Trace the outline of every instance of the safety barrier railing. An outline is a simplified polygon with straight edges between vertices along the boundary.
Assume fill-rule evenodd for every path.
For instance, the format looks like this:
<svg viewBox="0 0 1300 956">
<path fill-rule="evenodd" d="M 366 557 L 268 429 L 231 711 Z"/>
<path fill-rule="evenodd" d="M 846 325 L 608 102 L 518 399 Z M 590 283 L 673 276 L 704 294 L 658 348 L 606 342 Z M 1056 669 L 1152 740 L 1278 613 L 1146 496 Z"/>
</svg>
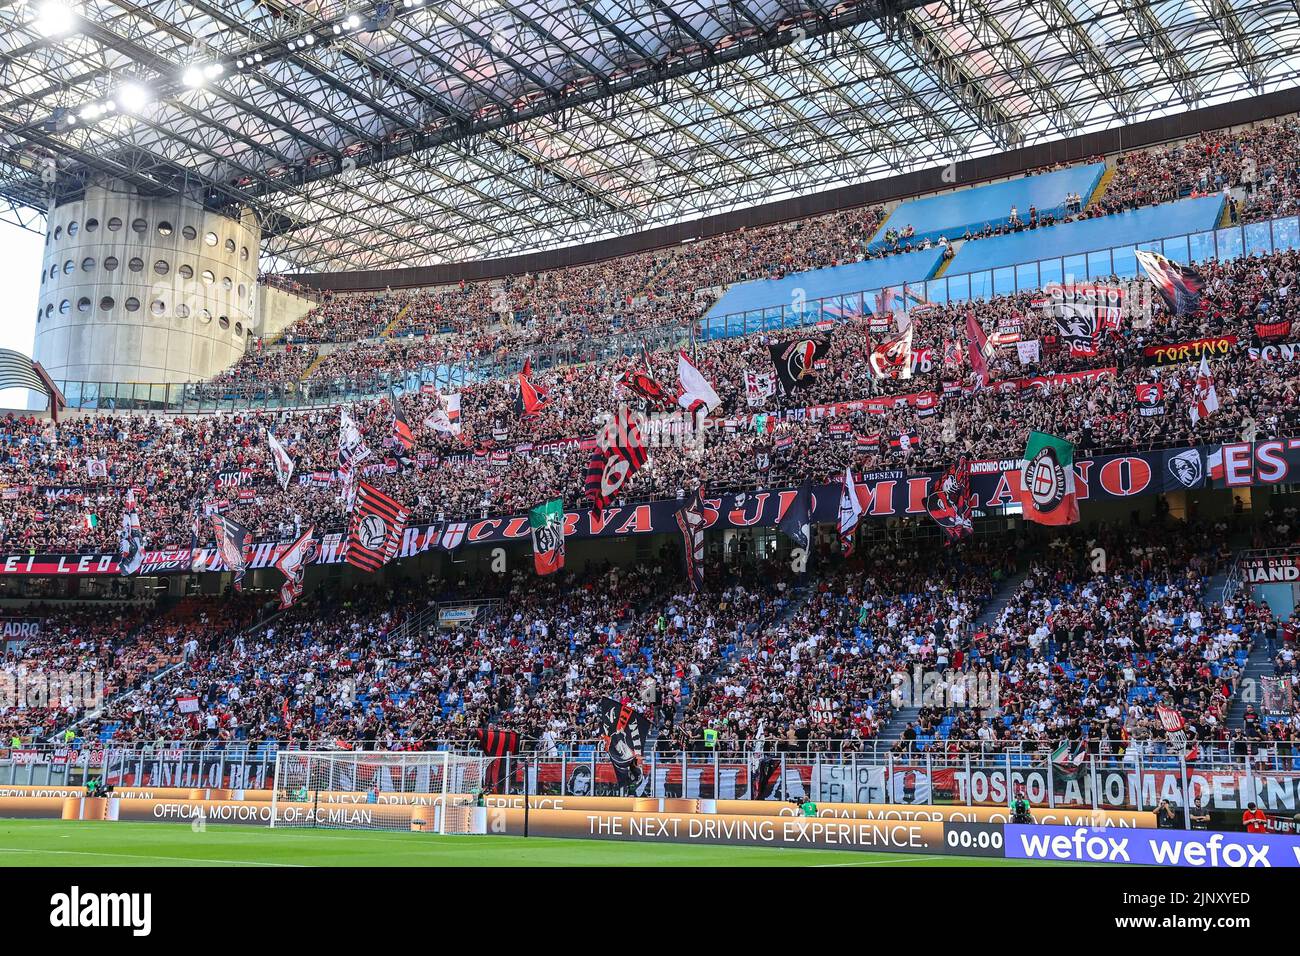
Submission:
<svg viewBox="0 0 1300 956">
<path fill-rule="evenodd" d="M 1051 750 L 1034 741 L 995 742 L 979 739 L 946 739 L 925 741 L 839 738 L 812 738 L 797 742 L 768 740 L 762 749 L 699 746 L 686 752 L 674 747 L 672 753 L 684 753 L 691 759 L 711 759 L 718 753 L 729 759 L 750 759 L 759 756 L 809 756 L 816 753 L 882 758 L 888 755 L 921 757 L 928 754 L 936 763 L 948 759 L 962 760 L 969 755 L 1000 760 L 1008 754 L 1019 763 L 1048 761 Z M 295 737 L 291 740 L 164 740 L 147 741 L 115 738 L 103 741 L 80 738 L 68 745 L 32 740 L 13 747 L 9 741 L 0 741 L 0 762 L 13 760 L 16 753 L 49 758 L 72 752 L 119 750 L 155 754 L 185 755 L 280 750 L 374 750 L 374 744 L 361 739 Z M 1257 760 L 1259 754 L 1245 753 L 1247 747 L 1266 746 L 1272 759 L 1292 760 L 1290 755 L 1277 756 L 1277 743 L 1267 738 L 1245 738 L 1232 743 L 1209 741 L 1198 744 L 1196 762 L 1216 765 Z M 1178 760 L 1162 741 L 1090 740 L 1089 750 L 1097 759 L 1131 763 L 1140 754 L 1151 760 Z M 550 742 L 527 737 L 521 739 L 520 751 L 538 757 L 580 754 L 604 749 L 600 737 Z M 466 739 L 433 738 L 406 743 L 405 750 L 449 750 L 462 753 L 475 753 L 474 744 Z M 1294 747 L 1294 759 L 1300 762 L 1300 742 Z"/>
<path fill-rule="evenodd" d="M 895 805 L 1006 806 L 1019 794 L 1036 807 L 1070 811 L 1110 810 L 1153 811 L 1166 799 L 1191 825 L 1191 813 L 1200 808 L 1239 811 L 1252 801 L 1273 812 L 1293 812 L 1300 772 L 1296 756 L 1199 755 L 1196 759 L 1131 751 L 1124 755 L 1093 754 L 1079 761 L 1061 761 L 1046 752 L 987 754 L 795 751 L 754 753 L 719 751 L 654 751 L 644 754 L 633 778 L 621 778 L 606 754 L 595 744 L 588 749 L 544 755 L 528 752 L 505 755 L 487 771 L 497 780 L 493 790 L 553 797 L 630 794 L 641 796 Z M 41 755 L 11 750 L 0 759 L 0 797 L 5 787 L 66 788 L 82 788 L 93 777 L 112 787 L 266 790 L 274 785 L 276 752 L 270 749 L 186 748 L 134 750 L 109 746 Z"/>
</svg>

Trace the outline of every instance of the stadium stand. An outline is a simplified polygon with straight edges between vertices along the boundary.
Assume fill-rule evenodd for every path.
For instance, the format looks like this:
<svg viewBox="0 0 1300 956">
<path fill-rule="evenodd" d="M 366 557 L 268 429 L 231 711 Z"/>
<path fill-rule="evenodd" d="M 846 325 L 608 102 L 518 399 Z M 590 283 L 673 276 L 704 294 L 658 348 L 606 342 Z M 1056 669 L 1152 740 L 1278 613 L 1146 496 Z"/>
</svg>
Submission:
<svg viewBox="0 0 1300 956">
<path fill-rule="evenodd" d="M 728 323 L 718 320 L 721 316 L 789 306 L 793 302 L 859 293 L 863 290 L 890 287 L 924 280 L 934 274 L 943 259 L 943 248 L 936 246 L 930 249 L 908 252 L 884 258 L 793 274 L 774 280 L 756 280 L 731 286 L 711 309 L 701 324 L 704 338 L 721 337 L 727 335 Z"/>
<path fill-rule="evenodd" d="M 1212 230 L 1218 222 L 1225 201 L 1221 195 L 1175 201 L 1169 204 L 1126 211 L 1103 217 L 1043 226 L 1037 229 L 999 236 L 991 235 L 979 242 L 964 245 L 953 260 L 949 270 L 955 273 L 974 273 L 1052 258 L 1079 256 L 1116 247 L 1147 244 L 1167 237 Z M 1117 253 L 1113 264 L 1107 256 L 1103 266 L 1105 276 L 1132 277 L 1140 271 L 1130 250 L 1124 255 Z M 1078 279 L 1094 278 L 1094 265 L 1077 274 Z M 982 297 L 986 292 L 972 288 L 972 297 Z"/>
<path fill-rule="evenodd" d="M 926 241 L 935 242 L 995 233 L 1005 227 L 1032 226 L 1060 219 L 1075 213 L 1088 201 L 1101 179 L 1106 165 L 1098 162 L 907 201 L 894 209 L 871 244 L 871 251 L 892 250 L 904 241 L 916 245 Z M 1080 203 L 1070 201 L 1072 196 L 1080 197 Z"/>
<path fill-rule="evenodd" d="M 1207 747 L 1295 732 L 1294 716 L 1276 715 L 1245 730 L 1229 726 L 1228 714 L 1251 647 L 1290 626 L 1250 599 L 1210 600 L 1207 582 L 1231 561 L 1222 541 L 1203 527 L 1101 532 L 1112 567 L 1100 575 L 1087 571 L 1079 536 L 1011 547 L 942 551 L 880 539 L 869 560 L 827 566 L 802 583 L 764 563 L 712 574 L 704 590 L 688 594 L 671 559 L 542 581 L 516 571 L 470 628 L 446 632 L 427 622 L 428 593 L 407 583 L 315 594 L 286 613 L 255 625 L 256 601 L 197 601 L 123 612 L 106 631 L 89 611 L 55 612 L 47 635 L 6 656 L 6 666 L 112 664 L 108 707 L 5 715 L 5 731 L 42 740 L 75 724 L 88 739 L 136 742 L 157 739 L 281 745 L 296 734 L 396 748 L 469 738 L 487 720 L 519 730 L 543 752 L 596 737 L 594 700 L 605 693 L 637 700 L 656 715 L 656 747 L 696 748 L 707 730 L 737 748 L 764 734 L 785 749 L 807 749 L 818 734 L 850 748 L 870 739 L 911 750 L 1024 746 L 1155 738 L 1154 701 L 1174 704 Z M 866 248 L 872 234 L 890 231 L 903 206 L 882 227 L 878 209 L 735 234 L 618 261 L 433 290 L 325 295 L 318 310 L 205 386 L 218 394 L 254 379 L 267 397 L 309 385 L 319 398 L 348 405 L 383 464 L 368 479 L 410 506 L 412 521 L 519 514 L 546 496 L 582 507 L 586 441 L 634 367 L 672 383 L 683 337 L 641 348 L 600 351 L 532 373 L 548 404 L 528 417 L 517 414 L 519 356 L 538 346 L 703 322 L 690 356 L 722 398 L 702 450 L 660 448 L 621 492 L 617 503 L 796 486 L 854 471 L 935 472 L 963 453 L 982 460 L 1017 459 L 1029 428 L 1052 430 L 1087 453 L 1287 437 L 1300 428 L 1294 364 L 1279 355 L 1265 362 L 1255 328 L 1295 322 L 1296 251 L 1203 263 L 1201 301 L 1195 311 L 1171 311 L 1144 280 L 1125 289 L 1151 309 L 1098 336 L 1090 355 L 1047 346 L 1060 329 L 1043 303 L 1047 288 L 921 306 L 914 314 L 914 374 L 898 380 L 871 371 L 888 299 L 831 317 L 825 374 L 804 390 L 750 402 L 745 374 L 767 369 L 778 331 L 713 326 L 715 316 L 773 306 L 798 287 L 812 299 L 927 278 L 950 251 L 915 228 L 884 251 Z M 58 424 L 13 413 L 0 422 L 1 545 L 18 553 L 113 552 L 130 488 L 137 491 L 146 541 L 185 547 L 196 502 L 213 504 L 262 539 L 286 540 L 306 527 L 341 530 L 348 515 L 337 481 L 337 407 L 201 416 L 78 414 Z M 1281 157 L 1252 178 L 1243 164 L 1276 134 L 1254 133 L 1201 154 L 1178 146 L 1159 186 L 1137 190 L 1134 177 L 1162 153 L 1123 156 L 1099 206 L 1077 211 L 1042 205 L 1022 228 L 989 219 L 958 253 L 947 274 L 1131 243 L 1214 226 L 1228 189 L 1245 188 L 1275 213 L 1291 200 L 1295 160 Z M 1009 695 L 998 716 L 895 705 L 889 693 L 896 675 L 919 663 L 1000 672 Z M 1193 424 L 1195 365 L 1149 362 L 1151 346 L 1232 336 L 1213 364 L 1221 408 Z M 445 367 L 488 357 L 498 371 L 460 386 L 461 434 L 449 435 L 436 419 L 446 400 L 418 370 Z M 1017 192 L 989 187 L 925 207 L 928 222 L 954 222 Z M 996 341 L 988 359 L 991 387 L 975 387 L 965 351 L 971 320 Z M 270 430 L 288 446 L 305 481 L 277 489 L 265 436 Z M 1033 178 L 1087 199 L 1101 168 L 1093 164 Z M 408 454 L 393 438 L 394 396 L 407 418 L 416 450 Z M 1164 415 L 1144 416 L 1140 386 L 1164 385 Z M 1294 519 L 1269 526 L 1263 544 L 1294 543 Z M 932 395 L 824 415 L 810 408 Z M 804 715 L 822 697 L 836 702 L 816 729 Z M 1293 652 L 1272 654 L 1276 674 L 1296 676 Z M 1018 342 L 1039 342 L 1035 357 L 1021 357 Z M 228 488 L 214 488 L 214 475 L 239 476 Z M 1113 281 L 1133 274 L 1117 260 Z"/>
</svg>

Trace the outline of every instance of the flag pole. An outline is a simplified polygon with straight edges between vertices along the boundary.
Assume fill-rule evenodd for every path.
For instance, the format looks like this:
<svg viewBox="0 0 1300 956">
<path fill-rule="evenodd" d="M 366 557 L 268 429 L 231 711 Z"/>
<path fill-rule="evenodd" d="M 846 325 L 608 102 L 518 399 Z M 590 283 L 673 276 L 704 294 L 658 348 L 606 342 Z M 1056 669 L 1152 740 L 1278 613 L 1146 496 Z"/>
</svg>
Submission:
<svg viewBox="0 0 1300 956">
<path fill-rule="evenodd" d="M 523 795 L 524 809 L 524 832 L 523 834 L 526 839 L 529 835 L 529 807 L 530 803 L 529 790 L 529 767 L 526 761 L 524 767 Z"/>
</svg>

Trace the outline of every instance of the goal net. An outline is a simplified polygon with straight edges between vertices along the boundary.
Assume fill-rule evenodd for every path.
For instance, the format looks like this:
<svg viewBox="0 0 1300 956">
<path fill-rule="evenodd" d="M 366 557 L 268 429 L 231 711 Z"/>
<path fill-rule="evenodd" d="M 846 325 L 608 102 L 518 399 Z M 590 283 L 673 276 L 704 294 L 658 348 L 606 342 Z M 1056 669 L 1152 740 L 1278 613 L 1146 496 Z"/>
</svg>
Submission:
<svg viewBox="0 0 1300 956">
<path fill-rule="evenodd" d="M 270 827 L 303 827 L 353 829 L 408 830 L 444 834 L 485 832 L 486 810 L 476 805 L 483 790 L 485 757 L 460 755 L 444 752 L 280 751 L 276 756 Z"/>
</svg>

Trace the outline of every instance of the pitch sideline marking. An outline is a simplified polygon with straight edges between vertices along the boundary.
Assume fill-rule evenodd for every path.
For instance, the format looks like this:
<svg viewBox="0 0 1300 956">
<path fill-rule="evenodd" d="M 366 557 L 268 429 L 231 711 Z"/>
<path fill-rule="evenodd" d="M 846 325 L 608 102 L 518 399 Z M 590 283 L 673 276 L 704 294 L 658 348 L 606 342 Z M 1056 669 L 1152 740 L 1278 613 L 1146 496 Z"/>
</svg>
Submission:
<svg viewBox="0 0 1300 956">
<path fill-rule="evenodd" d="M 298 868 L 305 865 L 299 864 L 259 861 L 249 861 L 234 859 L 217 859 L 178 857 L 157 855 L 104 852 L 96 851 L 76 851 L 30 848 L 0 847 L 0 853 L 30 853 L 87 856 L 106 857 L 121 859 L 159 860 L 169 862 L 207 863 L 227 865 L 282 867 L 291 867 Z"/>
</svg>

